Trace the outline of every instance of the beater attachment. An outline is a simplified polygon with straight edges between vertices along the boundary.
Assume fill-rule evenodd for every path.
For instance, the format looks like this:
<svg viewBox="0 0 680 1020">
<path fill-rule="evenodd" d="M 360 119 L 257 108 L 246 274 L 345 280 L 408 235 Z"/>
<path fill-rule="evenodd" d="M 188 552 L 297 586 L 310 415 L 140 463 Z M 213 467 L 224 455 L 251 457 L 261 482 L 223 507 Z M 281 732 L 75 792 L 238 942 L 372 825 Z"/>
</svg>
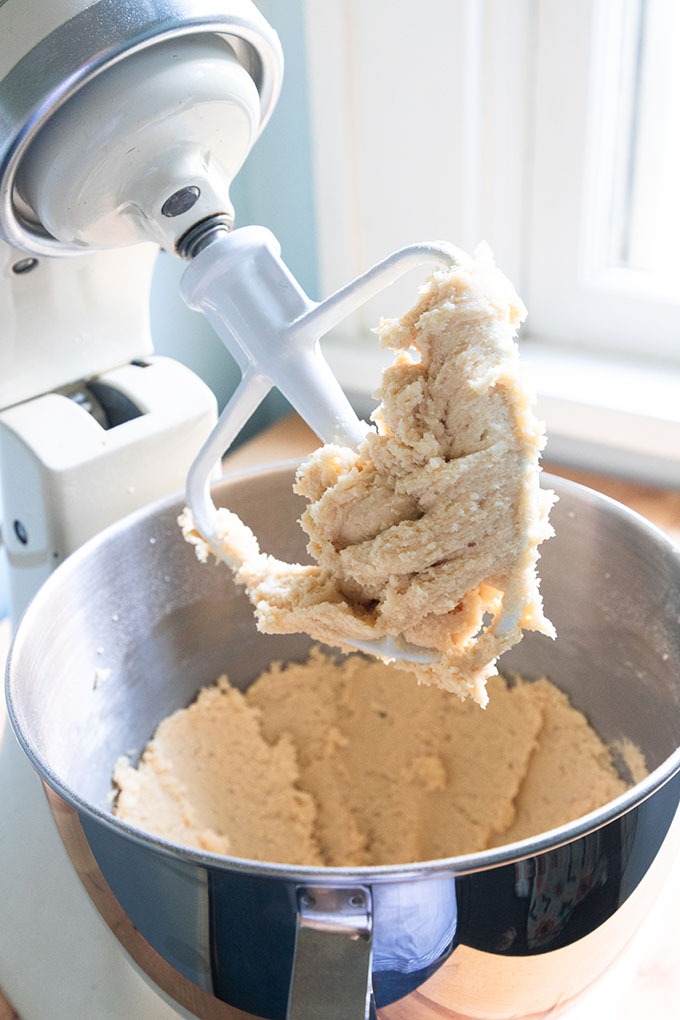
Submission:
<svg viewBox="0 0 680 1020">
<path fill-rule="evenodd" d="M 197 530 L 215 555 L 233 567 L 216 534 L 216 512 L 209 488 L 216 466 L 272 387 L 276 386 L 322 441 L 357 449 L 370 427 L 359 420 L 320 350 L 319 340 L 358 307 L 412 269 L 432 262 L 450 269 L 457 262 L 456 249 L 445 243 L 420 243 L 401 248 L 320 303 L 310 300 L 281 259 L 278 241 L 268 229 L 253 225 L 230 233 L 219 223 L 212 233 L 209 228 L 185 245 L 185 254 L 193 257 L 181 280 L 181 293 L 189 308 L 202 311 L 235 360 L 241 372 L 241 381 L 189 472 L 186 498 Z M 358 648 L 384 658 L 424 662 L 433 661 L 436 654 L 395 637 L 351 643 Z"/>
</svg>

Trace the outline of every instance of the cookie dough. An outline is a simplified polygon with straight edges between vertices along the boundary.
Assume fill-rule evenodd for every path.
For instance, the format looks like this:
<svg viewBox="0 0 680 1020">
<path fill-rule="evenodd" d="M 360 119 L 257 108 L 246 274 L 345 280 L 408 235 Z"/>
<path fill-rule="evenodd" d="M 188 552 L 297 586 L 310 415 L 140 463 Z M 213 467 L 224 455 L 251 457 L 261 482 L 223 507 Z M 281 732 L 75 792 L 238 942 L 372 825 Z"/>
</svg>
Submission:
<svg viewBox="0 0 680 1020">
<path fill-rule="evenodd" d="M 485 681 L 496 672 L 496 659 L 529 629 L 554 636 L 543 611 L 536 571 L 539 544 L 552 533 L 547 519 L 554 494 L 539 489 L 539 455 L 545 440 L 521 374 L 515 334 L 526 312 L 510 283 L 496 267 L 490 250 L 484 245 L 472 257 L 460 252 L 456 268 L 434 272 L 414 308 L 401 318 L 382 322 L 377 330 L 382 345 L 395 352 L 395 362 L 384 371 L 374 429 L 357 450 L 326 444 L 300 467 L 294 488 L 309 500 L 301 521 L 315 565 L 289 565 L 262 553 L 252 532 L 229 510 L 218 510 L 218 538 L 221 550 L 254 604 L 258 627 L 268 633 L 306 632 L 322 642 L 348 650 L 348 642 L 403 635 L 408 641 L 435 651 L 434 663 L 398 663 L 414 670 L 420 683 L 433 684 L 486 704 Z M 186 537 L 196 545 L 199 558 L 206 559 L 209 551 L 187 511 L 180 520 Z"/>
<path fill-rule="evenodd" d="M 146 749 L 138 769 L 131 768 L 127 757 L 120 758 L 113 775 L 118 792 L 115 808 L 117 816 L 161 837 L 210 852 L 253 857 L 253 847 L 264 847 L 273 860 L 286 861 L 298 858 L 317 863 L 321 862 L 313 831 L 317 809 L 310 795 L 298 788 L 299 774 L 296 751 L 288 734 L 270 743 L 262 738 L 259 713 L 251 709 L 243 695 L 222 677 L 214 687 L 204 689 L 195 703 L 163 720 Z"/>
<path fill-rule="evenodd" d="M 306 664 L 274 665 L 241 694 L 224 679 L 201 692 L 194 704 L 163 721 L 136 769 L 124 758 L 115 769 L 118 818 L 182 844 L 253 859 L 297 864 L 350 866 L 400 864 L 478 851 L 534 835 L 584 815 L 622 793 L 626 787 L 607 748 L 564 695 L 546 680 L 510 683 L 499 675 L 491 680 L 492 695 L 486 712 L 437 688 L 414 685 L 407 674 L 356 653 L 336 662 L 317 649 Z"/>
</svg>

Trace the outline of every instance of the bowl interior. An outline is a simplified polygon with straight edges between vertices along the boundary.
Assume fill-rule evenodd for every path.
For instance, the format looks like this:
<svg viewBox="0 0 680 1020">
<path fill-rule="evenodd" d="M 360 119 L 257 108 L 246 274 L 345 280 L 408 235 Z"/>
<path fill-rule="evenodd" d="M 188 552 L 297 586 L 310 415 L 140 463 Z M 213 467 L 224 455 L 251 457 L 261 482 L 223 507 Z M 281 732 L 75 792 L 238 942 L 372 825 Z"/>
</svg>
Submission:
<svg viewBox="0 0 680 1020">
<path fill-rule="evenodd" d="M 110 810 L 112 767 L 121 753 L 136 758 L 163 717 L 190 702 L 202 686 L 212 684 L 222 672 L 243 688 L 274 660 L 303 661 L 310 645 L 304 636 L 270 637 L 257 633 L 249 603 L 223 565 L 201 565 L 182 538 L 176 520 L 183 503 L 172 500 L 139 513 L 101 534 L 66 562 L 41 590 L 21 622 L 10 657 L 8 689 L 11 715 L 31 759 L 49 782 L 99 809 Z M 539 567 L 546 610 L 559 632 L 556 642 L 531 633 L 500 661 L 501 671 L 533 678 L 546 675 L 568 694 L 606 741 L 628 738 L 640 747 L 651 770 L 662 764 L 680 745 L 680 555 L 664 537 L 640 518 L 604 497 L 557 478 L 545 478 L 561 497 L 551 516 L 557 535 L 543 546 Z M 306 561 L 305 537 L 297 523 L 303 504 L 291 491 L 292 467 L 283 466 L 225 480 L 216 488 L 215 499 L 236 511 L 253 529 L 265 551 L 291 561 Z"/>
</svg>

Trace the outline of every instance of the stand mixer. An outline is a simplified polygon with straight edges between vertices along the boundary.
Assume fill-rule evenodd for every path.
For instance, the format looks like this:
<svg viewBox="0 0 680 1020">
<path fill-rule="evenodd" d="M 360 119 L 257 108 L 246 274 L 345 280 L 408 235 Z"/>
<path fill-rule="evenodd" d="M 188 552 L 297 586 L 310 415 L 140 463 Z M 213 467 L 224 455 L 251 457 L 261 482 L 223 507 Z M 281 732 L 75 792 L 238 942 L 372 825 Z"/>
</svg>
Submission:
<svg viewBox="0 0 680 1020">
<path fill-rule="evenodd" d="M 269 117 L 279 94 L 283 61 L 277 36 L 249 0 L 225 3 L 58 0 L 48 3 L 3 0 L 0 9 L 0 450 L 2 540 L 9 567 L 10 613 L 15 622 L 47 576 L 77 547 L 112 521 L 184 485 L 189 466 L 216 421 L 216 400 L 206 385 L 181 364 L 154 356 L 148 326 L 148 295 L 158 246 L 173 252 L 180 237 L 202 220 L 231 225 L 229 185 Z M 3 910 L 0 982 L 26 1020 L 82 1016 L 177 1016 L 132 970 L 97 915 L 82 900 L 39 791 L 4 726 L 4 707 L 0 728 L 2 772 L 1 871 Z M 79 945 L 80 967 L 69 965 L 64 936 Z M 74 973 L 62 1002 L 54 999 L 65 969 Z"/>
<path fill-rule="evenodd" d="M 324 438 L 359 442 L 365 432 L 318 351 L 317 338 L 356 305 L 413 266 L 432 261 L 449 264 L 454 256 L 445 247 L 417 245 L 397 254 L 319 307 L 307 299 L 280 259 L 277 242 L 267 231 L 241 231 L 229 238 L 234 216 L 229 186 L 271 114 L 280 90 L 283 62 L 278 38 L 249 0 L 134 3 L 123 0 L 59 0 L 41 5 L 5 0 L 0 5 L 0 421 L 0 471 L 3 544 L 9 570 L 10 618 L 16 622 L 50 573 L 89 538 L 128 513 L 182 487 L 192 466 L 188 495 L 209 536 L 211 511 L 209 485 L 220 457 L 272 384 L 276 383 Z M 9 790 L 2 827 L 6 910 L 21 917 L 28 888 L 45 879 L 44 899 L 53 909 L 36 927 L 50 933 L 50 948 L 31 930 L 17 958 L 9 924 L 0 984 L 13 994 L 26 1020 L 59 1011 L 45 990 L 58 983 L 60 916 L 51 888 L 72 882 L 35 785 L 7 732 L 3 737 L 3 787 Z M 154 356 L 148 326 L 148 295 L 158 247 L 202 265 L 186 282 L 187 301 L 212 314 L 196 295 L 231 260 L 233 307 L 221 334 L 243 371 L 243 381 L 216 428 L 216 403 L 212 392 L 181 364 Z M 109 1003 L 110 988 L 137 987 L 98 921 L 86 914 L 77 931 L 96 930 L 84 943 L 94 956 L 70 992 L 91 1015 L 124 1015 L 122 1003 Z M 259 363 L 239 341 L 232 324 L 246 319 L 252 346 L 265 319 L 271 328 L 294 325 L 288 351 L 260 348 Z M 25 960 L 38 956 L 47 970 L 44 980 L 24 982 Z M 20 850 L 22 833 L 39 844 L 35 860 Z M 144 1016 L 170 1015 L 155 997 Z M 391 654 L 397 647 L 388 640 L 375 650 Z M 104 970 L 93 990 L 89 973 Z M 72 911 L 72 888 L 62 907 Z"/>
<path fill-rule="evenodd" d="M 56 0 L 48 4 L 0 0 L 0 305 L 3 311 L 0 365 L 0 467 L 2 471 L 3 539 L 9 562 L 12 615 L 16 620 L 57 564 L 114 520 L 180 488 L 189 473 L 188 495 L 209 540 L 213 507 L 208 487 L 216 462 L 270 387 L 277 384 L 323 439 L 358 443 L 365 431 L 317 352 L 317 339 L 350 309 L 416 263 L 452 264 L 456 250 L 441 244 L 416 245 L 397 253 L 318 306 L 308 300 L 281 262 L 276 240 L 258 227 L 235 232 L 228 188 L 272 112 L 281 85 L 282 59 L 277 37 L 249 0 L 152 0 Z M 137 933 L 193 982 L 181 1006 L 164 992 L 161 979 L 148 987 L 81 889 L 46 808 L 38 780 L 6 730 L 0 733 L 0 779 L 3 789 L 0 853 L 4 922 L 0 945 L 0 981 L 24 1020 L 210 1017 L 280 1014 L 305 1018 L 310 986 L 317 1002 L 343 1020 L 368 1016 L 371 953 L 387 958 L 405 995 L 449 957 L 456 969 L 457 869 L 414 865 L 402 872 L 339 876 L 331 887 L 309 875 L 314 895 L 293 875 L 224 872 L 200 861 L 173 861 L 162 849 L 152 879 L 164 890 L 162 919 Z M 245 876 L 258 902 L 265 888 L 276 889 L 278 911 L 292 912 L 302 960 L 287 1003 L 274 1007 L 254 976 L 243 973 L 243 1003 L 265 1001 L 264 1011 L 215 999 L 205 913 L 219 904 L 231 911 Z M 214 397 L 188 370 L 153 355 L 145 318 L 150 274 L 158 246 L 189 261 L 182 285 L 185 301 L 204 311 L 239 363 L 244 380 L 217 423 Z M 426 928 L 430 912 L 444 919 L 427 961 L 405 967 L 394 933 L 410 913 Z M 516 868 L 527 885 L 531 862 L 559 852 L 546 839 L 515 857 L 505 850 L 484 863 L 475 881 L 484 900 L 483 874 Z M 656 782 L 666 791 L 658 837 L 636 849 L 644 876 L 678 803 L 668 780 L 677 773 L 677 754 L 670 765 L 659 762 Z M 336 951 L 354 979 L 329 993 L 315 959 Z M 261 512 L 289 497 L 290 478 L 259 481 L 254 506 Z M 139 852 L 139 886 L 126 907 L 131 918 L 153 887 L 143 888 L 146 848 L 113 843 L 113 855 Z M 654 787 L 651 782 L 631 807 L 630 838 Z M 575 955 L 591 981 L 599 974 L 585 942 Z M 67 611 L 62 643 L 68 648 L 81 641 L 78 627 Z M 256 348 L 262 336 L 295 341 L 292 358 L 280 346 Z M 619 839 L 618 814 L 602 813 L 608 837 Z M 175 533 L 167 556 L 190 557 Z M 407 656 L 419 653 L 401 645 L 368 649 Z M 658 671 L 666 677 L 679 653 L 673 646 Z M 600 836 L 584 827 L 571 834 L 599 845 Z M 628 935 L 620 934 L 602 956 L 618 952 Z M 669 724 L 663 754 L 678 746 Z M 259 925 L 266 949 L 268 900 Z M 564 511 L 564 528 L 574 530 L 575 511 Z M 157 596 L 159 579 L 144 573 L 144 580 Z M 15 661 L 32 654 L 20 641 Z M 173 939 L 173 921 L 181 922 L 182 940 Z M 386 1008 L 403 992 L 384 992 Z M 226 263 L 233 264 L 230 289 L 225 285 Z M 595 925 L 600 947 L 610 936 Z"/>
</svg>

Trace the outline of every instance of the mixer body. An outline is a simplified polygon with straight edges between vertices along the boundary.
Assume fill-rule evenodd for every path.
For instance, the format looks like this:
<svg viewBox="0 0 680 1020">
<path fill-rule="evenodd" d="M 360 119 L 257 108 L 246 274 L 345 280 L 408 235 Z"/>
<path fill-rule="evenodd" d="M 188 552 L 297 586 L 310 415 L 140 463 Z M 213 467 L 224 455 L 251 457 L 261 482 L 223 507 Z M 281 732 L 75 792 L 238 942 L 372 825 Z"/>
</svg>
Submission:
<svg viewBox="0 0 680 1020">
<path fill-rule="evenodd" d="M 216 421 L 217 406 L 211 390 L 185 368 L 153 358 L 148 309 L 151 277 L 158 247 L 174 252 L 181 237 L 204 220 L 230 225 L 233 215 L 228 188 L 269 117 L 281 87 L 282 59 L 276 35 L 249 0 L 220 3 L 160 0 L 146 4 L 115 0 L 69 0 L 37 4 L 8 0 L 0 5 L 0 499 L 3 544 L 8 558 L 11 614 L 16 620 L 49 572 L 85 540 L 126 513 L 183 487 L 190 465 Z"/>
<path fill-rule="evenodd" d="M 663 885 L 675 853 L 679 831 L 674 823 L 680 790 L 680 715 L 678 711 L 680 558 L 662 534 L 612 501 L 558 479 L 547 480 L 561 496 L 553 514 L 556 533 L 542 555 L 542 586 L 560 637 L 553 643 L 531 634 L 502 661 L 507 670 L 530 678 L 548 674 L 587 715 L 607 742 L 627 737 L 640 747 L 651 771 L 649 778 L 587 818 L 516 845 L 453 859 L 381 868 L 301 868 L 221 857 L 179 847 L 118 821 L 111 813 L 111 773 L 120 753 L 139 754 L 162 717 L 191 701 L 199 689 L 224 673 L 243 688 L 274 660 L 301 661 L 309 651 L 306 639 L 296 636 L 270 638 L 257 633 L 249 603 L 225 569 L 205 570 L 177 535 L 175 500 L 140 512 L 92 540 L 53 575 L 34 601 L 19 631 L 10 662 L 9 699 L 12 718 L 25 750 L 43 778 L 65 845 L 86 888 L 116 935 L 152 981 L 189 1014 L 202 1018 L 304 1018 L 418 1020 L 441 1015 L 479 1020 L 556 1016 L 599 977 L 627 946 Z M 214 489 L 215 501 L 229 505 L 259 533 L 268 552 L 287 560 L 305 559 L 304 535 L 295 523 L 302 506 L 292 490 L 292 465 L 228 477 Z M 110 671 L 104 684 L 92 685 L 98 666 Z M 60 694 L 43 708 L 56 683 Z"/>
</svg>

